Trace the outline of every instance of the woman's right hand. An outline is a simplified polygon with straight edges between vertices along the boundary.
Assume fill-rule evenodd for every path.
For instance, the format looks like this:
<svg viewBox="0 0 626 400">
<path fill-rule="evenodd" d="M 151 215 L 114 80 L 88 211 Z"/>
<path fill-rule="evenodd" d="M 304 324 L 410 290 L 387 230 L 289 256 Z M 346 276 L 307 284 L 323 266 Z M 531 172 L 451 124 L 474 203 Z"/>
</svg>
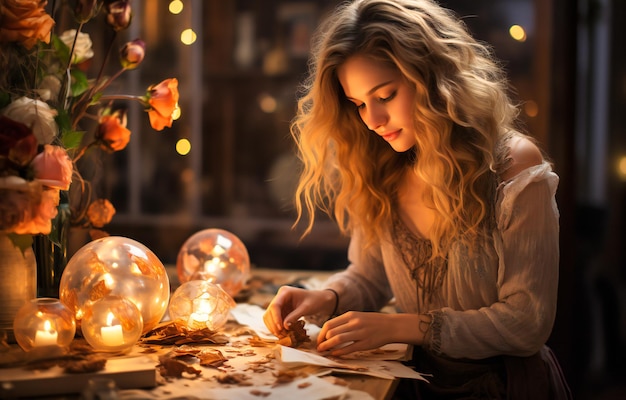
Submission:
<svg viewBox="0 0 626 400">
<path fill-rule="evenodd" d="M 335 306 L 336 297 L 332 291 L 328 290 L 309 290 L 287 286 L 282 286 L 278 291 L 276 295 L 270 303 L 263 317 L 264 322 L 268 329 L 276 336 L 288 329 L 290 325 L 298 320 L 302 317 L 322 313 L 326 313 L 330 316 Z"/>
</svg>

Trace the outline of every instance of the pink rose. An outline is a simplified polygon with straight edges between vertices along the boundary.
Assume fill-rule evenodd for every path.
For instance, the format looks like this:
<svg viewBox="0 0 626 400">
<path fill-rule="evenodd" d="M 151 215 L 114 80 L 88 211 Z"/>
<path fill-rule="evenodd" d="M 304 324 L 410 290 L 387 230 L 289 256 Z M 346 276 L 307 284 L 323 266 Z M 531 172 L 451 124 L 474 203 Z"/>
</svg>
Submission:
<svg viewBox="0 0 626 400">
<path fill-rule="evenodd" d="M 136 39 L 132 41 L 127 43 L 120 51 L 120 58 L 122 66 L 127 69 L 133 69 L 137 67 L 143 60 L 145 56 L 145 50 L 146 44 L 140 39 Z"/>
<path fill-rule="evenodd" d="M 67 153 L 62 147 L 50 145 L 44 145 L 44 151 L 38 154 L 33 160 L 31 164 L 35 172 L 35 178 L 39 180 L 45 186 L 62 190 L 68 190 L 71 183 L 73 168 L 73 164 Z"/>
</svg>

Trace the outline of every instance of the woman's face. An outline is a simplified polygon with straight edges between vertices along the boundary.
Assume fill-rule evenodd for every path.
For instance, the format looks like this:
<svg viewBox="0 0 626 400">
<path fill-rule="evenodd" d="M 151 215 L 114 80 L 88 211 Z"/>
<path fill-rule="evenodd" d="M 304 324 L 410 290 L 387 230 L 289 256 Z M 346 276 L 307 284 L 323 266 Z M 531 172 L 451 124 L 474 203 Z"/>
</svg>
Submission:
<svg viewBox="0 0 626 400">
<path fill-rule="evenodd" d="M 366 126 L 387 141 L 396 152 L 403 152 L 408 150 L 416 144 L 415 137 L 414 119 L 415 91 L 399 71 L 381 62 L 372 60 L 360 55 L 356 55 L 349 58 L 337 70 L 340 83 L 348 99 L 356 105 L 360 116 Z"/>
</svg>

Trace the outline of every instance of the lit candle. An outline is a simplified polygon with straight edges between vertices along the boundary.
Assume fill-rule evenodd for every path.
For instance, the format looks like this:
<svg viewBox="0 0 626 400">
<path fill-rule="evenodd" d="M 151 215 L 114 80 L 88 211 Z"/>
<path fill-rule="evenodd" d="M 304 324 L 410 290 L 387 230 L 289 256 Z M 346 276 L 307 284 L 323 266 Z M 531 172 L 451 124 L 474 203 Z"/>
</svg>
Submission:
<svg viewBox="0 0 626 400">
<path fill-rule="evenodd" d="M 101 329 L 101 334 L 102 342 L 104 345 L 113 347 L 122 345 L 124 342 L 123 331 L 121 325 L 112 325 L 114 316 L 110 311 L 107 317 L 107 326 L 103 326 Z"/>
<path fill-rule="evenodd" d="M 37 330 L 36 332 L 34 344 L 36 346 L 46 346 L 57 345 L 57 339 L 58 335 L 57 331 L 53 330 L 50 321 L 46 320 L 44 324 L 43 330 Z"/>
<path fill-rule="evenodd" d="M 199 325 L 200 326 L 204 327 L 209 318 L 208 314 L 196 312 L 190 314 L 190 316 L 187 324 L 189 328 L 194 329 Z"/>
<path fill-rule="evenodd" d="M 203 293 L 200 297 L 193 300 L 192 304 L 193 312 L 191 313 L 187 324 L 189 328 L 194 329 L 199 326 L 206 327 L 211 318 L 211 315 L 216 306 L 215 305 L 215 300 L 210 297 L 207 293 Z"/>
</svg>

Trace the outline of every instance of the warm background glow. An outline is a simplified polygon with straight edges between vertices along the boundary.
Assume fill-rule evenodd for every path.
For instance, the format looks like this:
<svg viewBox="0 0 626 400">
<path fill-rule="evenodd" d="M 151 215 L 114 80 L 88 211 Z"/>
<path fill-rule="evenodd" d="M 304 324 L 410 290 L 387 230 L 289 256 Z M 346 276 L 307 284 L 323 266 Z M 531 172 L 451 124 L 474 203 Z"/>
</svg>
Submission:
<svg viewBox="0 0 626 400">
<path fill-rule="evenodd" d="M 624 181 L 626 181 L 626 156 L 622 156 L 619 160 L 618 165 L 618 174 L 620 179 Z"/>
</svg>

